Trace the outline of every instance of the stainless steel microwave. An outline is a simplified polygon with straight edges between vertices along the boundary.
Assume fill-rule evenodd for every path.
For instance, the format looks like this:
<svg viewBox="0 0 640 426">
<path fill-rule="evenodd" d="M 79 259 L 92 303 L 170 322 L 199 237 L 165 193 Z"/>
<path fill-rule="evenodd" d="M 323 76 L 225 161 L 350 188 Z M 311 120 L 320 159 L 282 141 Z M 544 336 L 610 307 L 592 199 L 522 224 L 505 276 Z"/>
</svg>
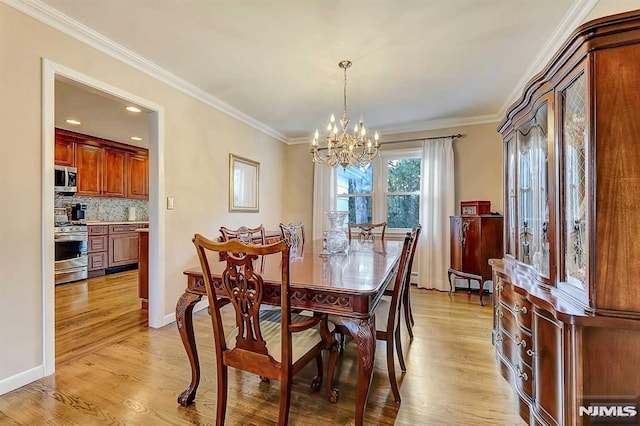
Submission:
<svg viewBox="0 0 640 426">
<path fill-rule="evenodd" d="M 73 193 L 77 192 L 77 169 L 74 167 L 59 166 L 55 165 L 55 192 Z"/>
</svg>

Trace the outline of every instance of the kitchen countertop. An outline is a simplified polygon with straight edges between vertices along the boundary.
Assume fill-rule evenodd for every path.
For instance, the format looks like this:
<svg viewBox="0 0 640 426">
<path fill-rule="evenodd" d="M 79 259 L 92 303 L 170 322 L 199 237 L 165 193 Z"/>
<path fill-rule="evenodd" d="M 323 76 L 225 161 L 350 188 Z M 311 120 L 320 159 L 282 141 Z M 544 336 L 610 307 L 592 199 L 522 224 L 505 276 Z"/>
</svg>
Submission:
<svg viewBox="0 0 640 426">
<path fill-rule="evenodd" d="M 146 224 L 150 223 L 147 221 L 93 221 L 89 220 L 85 222 L 88 225 L 110 225 L 129 224 Z"/>
</svg>

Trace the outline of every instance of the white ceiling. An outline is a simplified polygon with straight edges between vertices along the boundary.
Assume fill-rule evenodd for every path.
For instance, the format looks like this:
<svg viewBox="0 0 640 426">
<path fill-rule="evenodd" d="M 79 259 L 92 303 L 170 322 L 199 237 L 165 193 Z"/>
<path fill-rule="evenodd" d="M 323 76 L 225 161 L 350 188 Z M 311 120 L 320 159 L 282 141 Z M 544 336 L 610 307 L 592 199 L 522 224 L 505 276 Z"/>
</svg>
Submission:
<svg viewBox="0 0 640 426">
<path fill-rule="evenodd" d="M 147 148 L 149 147 L 149 112 L 144 108 L 122 100 L 91 88 L 69 80 L 58 78 L 55 83 L 55 123 L 56 127 L 127 144 Z M 126 110 L 126 106 L 132 106 L 142 109 L 140 113 L 131 112 Z M 66 123 L 67 118 L 81 122 L 80 125 Z M 131 140 L 133 136 L 141 138 L 141 141 Z"/>
<path fill-rule="evenodd" d="M 387 133 L 428 129 L 466 123 L 496 121 L 520 92 L 525 81 L 541 69 L 540 59 L 562 40 L 553 40 L 575 28 L 576 16 L 585 17 L 595 0 L 297 0 L 135 0 L 43 0 L 46 4 L 175 75 L 242 113 L 289 139 L 309 136 L 316 128 L 325 126 L 331 112 L 342 115 L 343 75 L 337 64 L 345 58 L 354 62 L 348 73 L 348 111 L 354 123 L 363 113 L 367 127 Z"/>
</svg>

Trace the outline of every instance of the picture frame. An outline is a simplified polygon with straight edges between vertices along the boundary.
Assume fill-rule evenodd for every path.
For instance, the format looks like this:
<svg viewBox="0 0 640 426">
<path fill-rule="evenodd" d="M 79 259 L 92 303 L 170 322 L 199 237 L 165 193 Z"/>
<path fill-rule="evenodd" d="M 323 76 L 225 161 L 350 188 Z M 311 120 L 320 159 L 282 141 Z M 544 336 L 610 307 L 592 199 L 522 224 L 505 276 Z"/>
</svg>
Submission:
<svg viewBox="0 0 640 426">
<path fill-rule="evenodd" d="M 229 212 L 259 212 L 259 181 L 260 163 L 255 161 L 232 154 L 229 155 Z"/>
</svg>

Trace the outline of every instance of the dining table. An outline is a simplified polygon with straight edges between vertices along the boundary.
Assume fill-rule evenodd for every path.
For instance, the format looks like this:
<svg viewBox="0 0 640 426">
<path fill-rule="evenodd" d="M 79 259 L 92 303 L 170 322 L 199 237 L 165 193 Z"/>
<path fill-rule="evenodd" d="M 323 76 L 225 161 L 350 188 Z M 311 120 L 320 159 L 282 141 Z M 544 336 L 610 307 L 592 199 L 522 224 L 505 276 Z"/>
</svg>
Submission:
<svg viewBox="0 0 640 426">
<path fill-rule="evenodd" d="M 350 241 L 346 252 L 327 255 L 322 239 L 306 242 L 302 255 L 290 256 L 290 287 L 291 309 L 302 310 L 338 315 L 354 340 L 358 351 L 358 361 L 356 391 L 355 424 L 362 425 L 369 391 L 372 380 L 376 343 L 376 332 L 374 311 L 388 284 L 393 278 L 400 258 L 402 241 Z M 191 366 L 191 383 L 178 397 L 178 404 L 188 406 L 194 401 L 200 378 L 200 368 L 193 326 L 193 309 L 206 293 L 201 267 L 186 269 L 187 287 L 176 304 L 176 323 Z M 260 257 L 256 269 L 261 272 L 265 285 L 265 294 L 263 302 L 272 305 L 281 305 L 281 275 L 280 270 L 281 256 L 276 254 Z M 211 265 L 212 283 L 218 298 L 227 298 L 221 280 L 221 275 L 227 263 L 216 259 Z"/>
</svg>

